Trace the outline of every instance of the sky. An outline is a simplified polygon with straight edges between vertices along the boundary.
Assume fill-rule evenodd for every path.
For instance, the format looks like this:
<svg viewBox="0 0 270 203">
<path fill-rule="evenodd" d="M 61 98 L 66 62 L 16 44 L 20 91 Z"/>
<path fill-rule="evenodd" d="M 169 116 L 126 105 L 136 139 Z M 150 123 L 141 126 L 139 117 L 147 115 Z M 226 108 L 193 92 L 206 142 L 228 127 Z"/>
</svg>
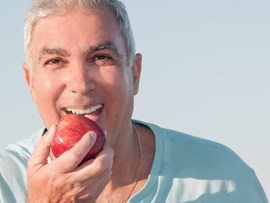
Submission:
<svg viewBox="0 0 270 203">
<path fill-rule="evenodd" d="M 124 0 L 125 4 L 129 13 L 135 39 L 137 51 L 143 55 L 143 66 L 139 93 L 135 98 L 135 106 L 133 118 L 157 124 L 163 127 L 172 129 L 221 143 L 229 147 L 234 151 L 249 165 L 254 169 L 270 200 L 270 104 L 270 96 L 269 92 L 270 82 L 270 0 L 172 0 L 168 1 L 154 0 Z M 28 137 L 43 126 L 35 105 L 25 84 L 22 71 L 22 64 L 24 60 L 23 49 L 23 32 L 24 16 L 31 1 L 14 0 L 10 1 L 1 1 L 0 12 L 0 56 L 1 64 L 0 85 L 1 97 L 0 101 L 2 115 L 0 119 L 2 133 L 1 137 L 0 148 L 4 147 L 9 143 Z"/>
</svg>

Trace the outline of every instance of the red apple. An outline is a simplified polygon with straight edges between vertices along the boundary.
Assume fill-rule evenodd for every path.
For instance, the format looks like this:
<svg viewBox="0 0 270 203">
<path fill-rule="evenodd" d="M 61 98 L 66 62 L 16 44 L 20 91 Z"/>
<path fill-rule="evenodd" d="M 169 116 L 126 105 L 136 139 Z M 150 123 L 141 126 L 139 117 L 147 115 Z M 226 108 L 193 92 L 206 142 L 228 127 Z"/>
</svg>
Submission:
<svg viewBox="0 0 270 203">
<path fill-rule="evenodd" d="M 98 153 L 103 149 L 103 146 L 105 142 L 105 135 L 102 129 L 98 124 L 82 115 L 70 114 L 64 116 L 60 119 L 56 129 L 56 131 L 52 142 L 51 149 L 55 157 L 57 157 L 74 146 L 83 136 L 86 132 L 93 131 L 97 134 L 97 138 L 95 143 L 81 162 L 80 164 L 84 163 L 84 162 L 95 158 Z"/>
</svg>

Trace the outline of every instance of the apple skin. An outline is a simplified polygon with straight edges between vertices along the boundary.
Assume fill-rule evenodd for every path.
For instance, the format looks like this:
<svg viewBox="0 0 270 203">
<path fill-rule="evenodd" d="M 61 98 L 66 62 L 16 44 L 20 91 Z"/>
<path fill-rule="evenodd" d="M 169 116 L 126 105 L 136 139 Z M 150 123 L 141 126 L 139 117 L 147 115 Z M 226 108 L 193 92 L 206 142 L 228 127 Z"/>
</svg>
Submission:
<svg viewBox="0 0 270 203">
<path fill-rule="evenodd" d="M 59 121 L 57 125 L 56 131 L 54 135 L 51 147 L 52 152 L 56 158 L 57 157 L 74 146 L 83 136 L 86 132 L 93 131 L 97 134 L 97 138 L 95 143 L 86 155 L 79 165 L 87 161 L 95 158 L 98 153 L 102 150 L 106 139 L 104 132 L 100 126 L 95 122 L 90 119 L 86 118 L 85 116 L 73 114 L 69 114 L 62 117 Z"/>
</svg>

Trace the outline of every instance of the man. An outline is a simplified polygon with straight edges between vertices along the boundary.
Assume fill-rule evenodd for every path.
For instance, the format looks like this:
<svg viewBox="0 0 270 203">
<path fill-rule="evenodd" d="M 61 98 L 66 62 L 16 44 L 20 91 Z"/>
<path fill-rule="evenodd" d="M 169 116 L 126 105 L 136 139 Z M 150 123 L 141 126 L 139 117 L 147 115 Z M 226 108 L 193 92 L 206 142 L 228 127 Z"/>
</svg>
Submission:
<svg viewBox="0 0 270 203">
<path fill-rule="evenodd" d="M 25 48 L 26 62 L 24 66 L 24 75 L 33 99 L 37 105 L 45 127 L 28 139 L 9 146 L 0 153 L 0 165 L 1 202 L 148 202 L 228 202 L 263 203 L 267 202 L 264 192 L 253 171 L 239 158 L 227 148 L 219 144 L 193 137 L 182 133 L 160 128 L 155 125 L 131 119 L 133 110 L 134 95 L 138 93 L 141 69 L 142 58 L 140 54 L 135 54 L 135 46 L 127 14 L 121 2 L 114 0 L 36 0 L 28 12 L 25 29 Z M 96 136 L 93 132 L 86 133 L 79 143 L 73 148 L 57 158 L 53 157 L 50 153 L 50 147 L 57 123 L 62 116 L 72 113 L 82 114 L 98 123 L 107 133 L 107 138 L 105 146 L 95 159 L 78 166 L 85 155 L 95 142 Z"/>
</svg>

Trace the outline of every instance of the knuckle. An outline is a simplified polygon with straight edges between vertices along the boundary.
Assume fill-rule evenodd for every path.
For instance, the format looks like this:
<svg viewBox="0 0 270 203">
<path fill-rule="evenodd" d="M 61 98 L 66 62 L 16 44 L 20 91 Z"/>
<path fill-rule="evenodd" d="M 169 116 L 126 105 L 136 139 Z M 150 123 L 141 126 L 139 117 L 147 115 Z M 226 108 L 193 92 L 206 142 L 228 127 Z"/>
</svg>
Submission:
<svg viewBox="0 0 270 203">
<path fill-rule="evenodd" d="M 70 184 L 70 188 L 76 192 L 77 193 L 78 193 L 84 189 L 84 187 L 82 183 L 79 181 L 77 180 L 75 181 Z"/>
<path fill-rule="evenodd" d="M 103 172 L 108 169 L 107 163 L 106 165 L 103 161 L 99 161 L 101 162 L 97 162 L 95 165 L 95 168 L 97 172 Z"/>
<path fill-rule="evenodd" d="M 82 183 L 79 181 L 71 177 L 67 174 L 58 175 L 60 174 L 52 176 L 51 176 L 48 181 L 48 182 L 51 187 L 52 192 L 59 192 L 59 189 L 63 191 L 72 191 L 75 193 L 79 192 L 83 187 Z"/>
</svg>

